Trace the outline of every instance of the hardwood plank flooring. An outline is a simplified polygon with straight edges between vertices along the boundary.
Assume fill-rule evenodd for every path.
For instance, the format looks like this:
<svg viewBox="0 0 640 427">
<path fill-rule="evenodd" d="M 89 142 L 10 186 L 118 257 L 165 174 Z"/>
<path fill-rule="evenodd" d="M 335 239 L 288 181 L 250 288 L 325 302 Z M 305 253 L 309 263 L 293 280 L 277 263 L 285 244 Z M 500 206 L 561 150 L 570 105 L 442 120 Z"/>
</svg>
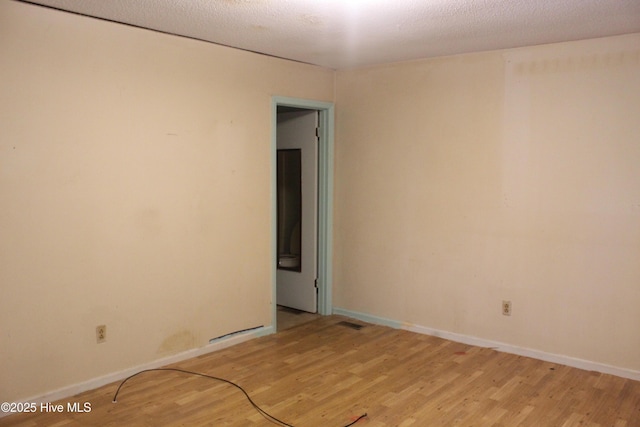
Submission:
<svg viewBox="0 0 640 427">
<path fill-rule="evenodd" d="M 316 319 L 320 317 L 320 315 L 306 312 L 281 306 L 277 306 L 277 331 L 280 332 L 290 328 Z"/>
<path fill-rule="evenodd" d="M 340 324 L 345 318 L 338 316 L 328 316 L 216 352 L 169 366 L 224 378 L 243 386 L 254 401 L 266 411 L 293 426 L 344 427 L 362 414 L 367 413 L 355 426 L 377 427 L 390 426 L 477 426 L 640 427 L 640 382 L 448 341 L 434 337 L 353 321 L 366 326 L 356 330 Z M 172 371 L 156 371 L 139 374 L 123 385 L 116 404 L 111 401 L 119 382 L 54 403 L 90 402 L 91 413 L 43 413 L 14 415 L 0 419 L 0 426 L 184 426 L 274 426 L 255 410 L 239 390 L 225 383 Z"/>
</svg>

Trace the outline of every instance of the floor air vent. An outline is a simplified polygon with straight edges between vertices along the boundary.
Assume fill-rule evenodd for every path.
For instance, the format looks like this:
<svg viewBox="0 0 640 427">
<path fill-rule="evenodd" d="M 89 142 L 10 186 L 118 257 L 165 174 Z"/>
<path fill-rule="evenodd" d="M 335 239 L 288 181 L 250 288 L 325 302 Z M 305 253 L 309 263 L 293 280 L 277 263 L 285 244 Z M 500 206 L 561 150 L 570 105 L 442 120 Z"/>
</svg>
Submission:
<svg viewBox="0 0 640 427">
<path fill-rule="evenodd" d="M 359 330 L 363 328 L 365 326 L 363 325 L 362 325 L 354 323 L 347 321 L 342 321 L 337 323 L 338 325 L 350 328 L 355 330 Z"/>
</svg>

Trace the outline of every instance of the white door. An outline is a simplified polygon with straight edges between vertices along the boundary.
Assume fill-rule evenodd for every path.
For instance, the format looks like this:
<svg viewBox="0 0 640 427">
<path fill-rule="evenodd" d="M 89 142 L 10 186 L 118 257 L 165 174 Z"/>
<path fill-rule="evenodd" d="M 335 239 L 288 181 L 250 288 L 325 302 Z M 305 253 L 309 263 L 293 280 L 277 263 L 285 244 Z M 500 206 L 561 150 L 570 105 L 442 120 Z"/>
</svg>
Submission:
<svg viewBox="0 0 640 427">
<path fill-rule="evenodd" d="M 317 196 L 318 140 L 316 131 L 318 124 L 318 112 L 314 110 L 300 110 L 277 114 L 277 124 L 278 174 L 278 235 L 276 284 L 277 304 L 313 313 L 317 312 L 317 291 L 316 287 L 317 269 Z M 285 182 L 290 182 L 295 173 L 299 175 L 297 187 L 286 187 Z M 285 213 L 299 208 L 299 213 L 290 215 L 293 219 L 285 217 Z M 293 159 L 291 164 L 287 163 L 288 158 Z"/>
</svg>

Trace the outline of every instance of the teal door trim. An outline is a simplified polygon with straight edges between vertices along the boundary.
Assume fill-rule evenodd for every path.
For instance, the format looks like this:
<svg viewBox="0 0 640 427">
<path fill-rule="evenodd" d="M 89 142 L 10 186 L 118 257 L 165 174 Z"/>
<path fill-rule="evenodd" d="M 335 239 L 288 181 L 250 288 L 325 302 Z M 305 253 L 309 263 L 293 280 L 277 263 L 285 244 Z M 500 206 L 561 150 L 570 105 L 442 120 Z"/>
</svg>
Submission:
<svg viewBox="0 0 640 427">
<path fill-rule="evenodd" d="M 271 236 L 272 258 L 271 262 L 272 288 L 272 313 L 273 325 L 277 328 L 276 277 L 277 251 L 277 211 L 276 195 L 277 149 L 276 135 L 277 119 L 277 107 L 282 106 L 309 109 L 319 111 L 319 125 L 320 133 L 319 137 L 318 192 L 318 313 L 325 315 L 332 315 L 332 278 L 333 186 L 334 103 L 286 97 L 274 96 L 272 100 L 271 169 L 271 211 L 272 219 L 271 223 L 272 231 Z"/>
</svg>

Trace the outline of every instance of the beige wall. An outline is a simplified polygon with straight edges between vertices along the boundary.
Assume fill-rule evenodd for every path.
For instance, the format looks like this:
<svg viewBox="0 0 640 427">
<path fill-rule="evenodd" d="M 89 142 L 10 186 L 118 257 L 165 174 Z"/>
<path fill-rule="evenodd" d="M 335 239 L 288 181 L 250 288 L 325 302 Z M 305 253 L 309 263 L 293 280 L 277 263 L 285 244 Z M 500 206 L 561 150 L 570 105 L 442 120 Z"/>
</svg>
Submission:
<svg viewBox="0 0 640 427">
<path fill-rule="evenodd" d="M 380 317 L 633 370 L 640 370 L 640 34 L 626 36 L 419 61 L 337 73 L 337 111 L 334 306 Z M 512 300 L 513 314 L 508 318 L 501 314 L 501 300 Z"/>
<path fill-rule="evenodd" d="M 271 324 L 271 96 L 275 95 L 333 101 L 334 79 L 333 71 L 5 0 L 0 3 L 0 281 L 0 402 L 40 394 L 207 344 L 211 338 L 246 328 Z M 95 326 L 107 324 L 108 341 L 98 346 L 95 341 Z"/>
</svg>

